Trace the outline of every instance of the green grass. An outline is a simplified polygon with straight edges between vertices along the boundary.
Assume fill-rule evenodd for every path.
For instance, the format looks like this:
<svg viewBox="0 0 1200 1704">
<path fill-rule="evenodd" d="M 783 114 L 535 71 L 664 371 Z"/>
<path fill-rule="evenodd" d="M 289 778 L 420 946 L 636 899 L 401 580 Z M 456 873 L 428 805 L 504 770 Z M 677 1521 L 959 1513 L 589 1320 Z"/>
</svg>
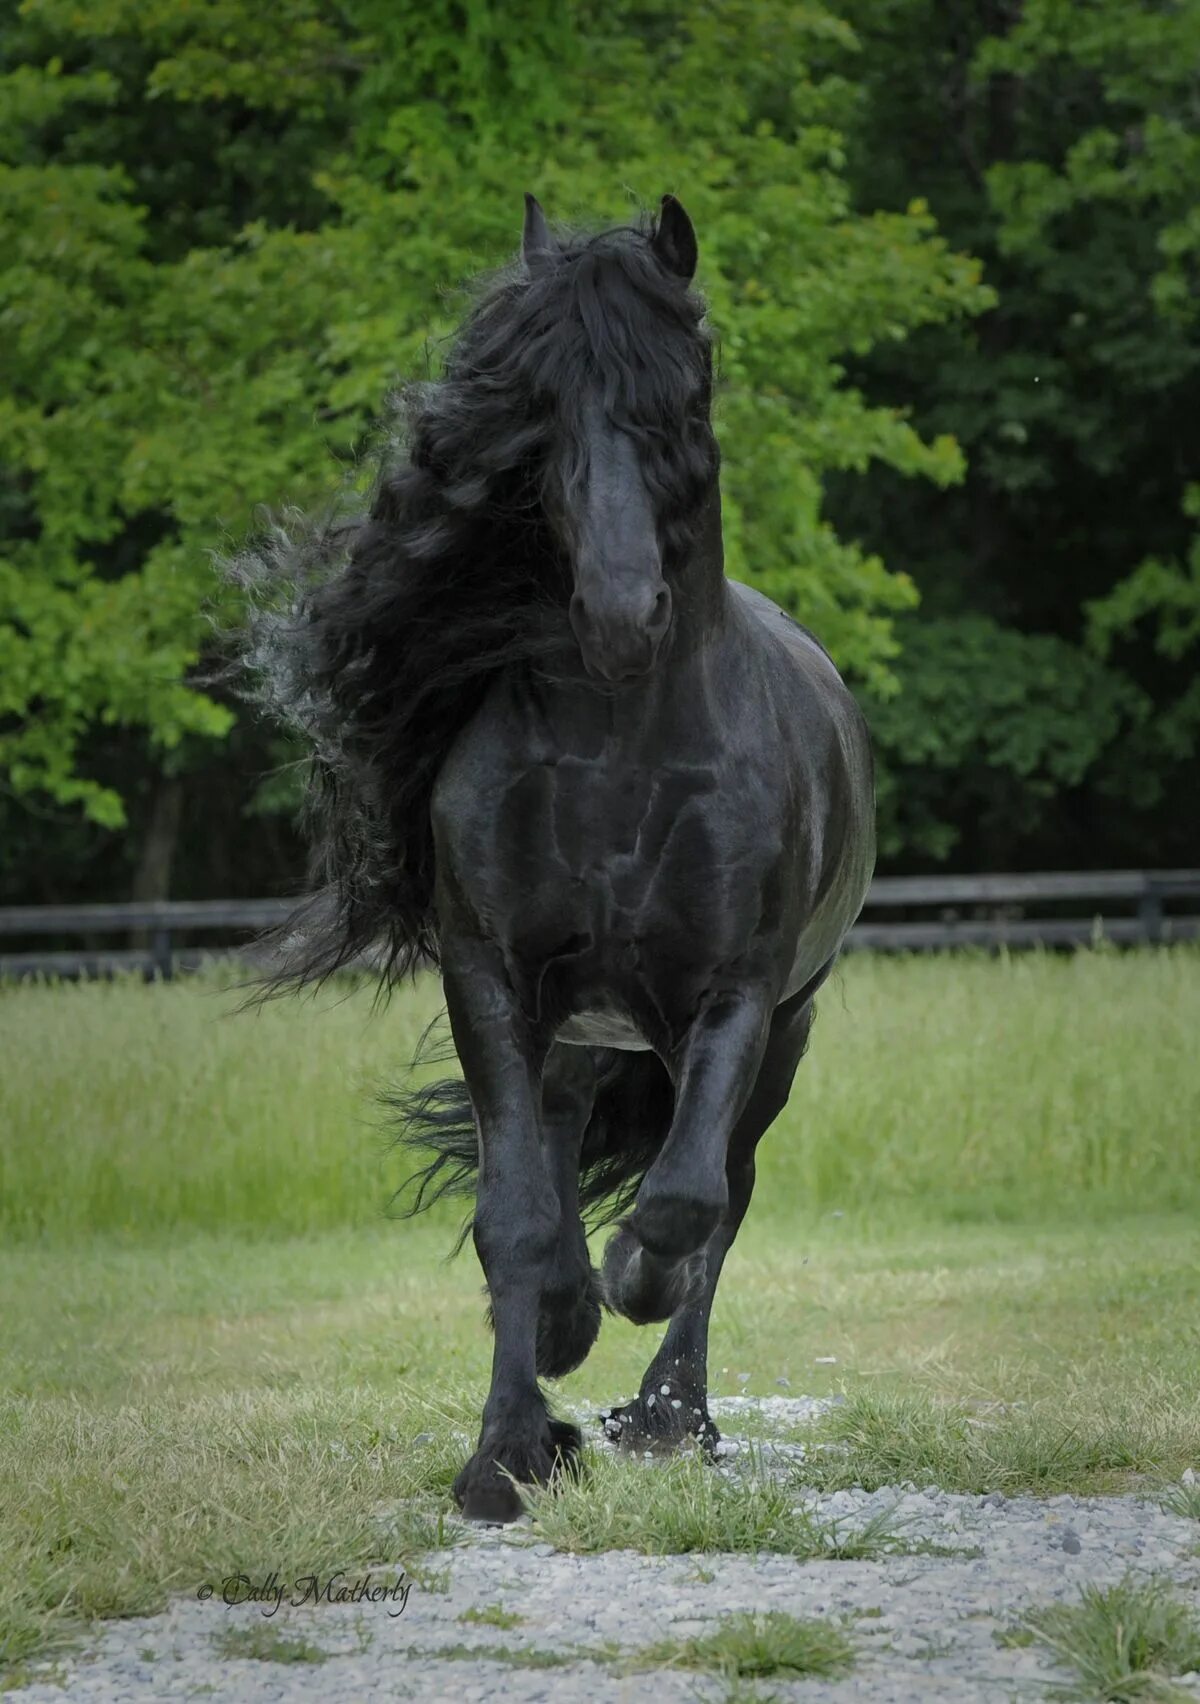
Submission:
<svg viewBox="0 0 1200 1704">
<path fill-rule="evenodd" d="M 1183 1704 L 1195 1694 L 1174 1684 L 1176 1677 L 1200 1668 L 1200 1626 L 1193 1612 L 1175 1597 L 1169 1582 L 1126 1580 L 1108 1589 L 1084 1588 L 1078 1603 L 1053 1605 L 1027 1615 L 1024 1627 L 1072 1673 L 1077 1684 L 1076 1697 L 1121 1704 Z"/>
<path fill-rule="evenodd" d="M 613 1549 L 635 1549 L 651 1555 L 722 1552 L 774 1552 L 801 1559 L 862 1560 L 897 1554 L 929 1553 L 930 1545 L 906 1542 L 902 1527 L 884 1513 L 858 1525 L 822 1520 L 796 1502 L 810 1478 L 800 1471 L 775 1477 L 756 1466 L 733 1479 L 714 1473 L 699 1455 L 691 1451 L 651 1467 L 609 1454 L 591 1456 L 581 1477 L 553 1491 L 535 1491 L 528 1500 L 537 1534 L 563 1552 L 590 1553 Z"/>
<path fill-rule="evenodd" d="M 221 1629 L 212 1639 L 216 1656 L 225 1659 L 246 1659 L 280 1663 L 320 1664 L 327 1660 L 331 1653 L 308 1640 L 256 1622 L 243 1626 L 233 1626 Z"/>
<path fill-rule="evenodd" d="M 0 1671 L 56 1649 L 97 1617 L 142 1614 L 236 1572 L 294 1577 L 385 1563 L 407 1567 L 417 1593 L 446 1589 L 436 1550 L 456 1538 L 448 1487 L 475 1434 L 491 1356 L 474 1257 L 444 1263 L 454 1212 L 402 1226 L 380 1220 L 390 1179 L 370 1119 L 369 1083 L 402 1065 L 437 1000 L 427 985 L 372 1018 L 363 995 L 234 1015 L 232 996 L 213 980 L 153 988 L 130 984 L 0 989 L 0 1545 L 10 1584 L 0 1611 Z M 1200 1228 L 1200 1083 L 1190 1039 L 1200 1023 L 1200 953 L 1175 951 L 1056 959 L 852 960 L 829 991 L 792 1105 L 767 1144 L 751 1218 L 729 1260 L 714 1318 L 711 1386 L 716 1393 L 846 1392 L 804 1477 L 828 1485 L 930 1480 L 964 1489 L 1184 1490 L 1185 1469 L 1200 1467 Z M 904 1543 L 904 1532 L 807 1529 L 766 1485 L 734 1502 L 687 1460 L 662 1470 L 602 1456 L 582 1484 L 537 1507 L 543 1534 L 570 1548 L 791 1548 L 798 1556 Z M 557 1394 L 594 1410 L 632 1393 L 658 1335 L 607 1319 L 597 1349 Z"/>
<path fill-rule="evenodd" d="M 269 1236 L 375 1222 L 403 1172 L 388 1176 L 372 1093 L 374 1085 L 402 1073 L 439 1001 L 432 981 L 396 999 L 386 1014 L 374 1014 L 367 987 L 354 983 L 320 997 L 240 1010 L 242 996 L 217 973 L 162 986 L 131 980 L 34 986 L 0 985 L 0 1036 L 9 1059 L 37 1060 L 37 1070 L 0 1070 L 0 1127 L 8 1134 L 0 1154 L 0 1225 L 7 1236 L 64 1238 L 91 1231 L 120 1236 L 175 1235 L 182 1227 Z"/>
<path fill-rule="evenodd" d="M 1187 1482 L 1167 1488 L 1160 1499 L 1163 1508 L 1169 1512 L 1200 1522 L 1200 1484 L 1193 1478 Z"/>
<path fill-rule="evenodd" d="M 764 1149 L 757 1217 L 856 1209 L 979 1219 L 1060 1215 L 1065 1201 L 1094 1212 L 1200 1206 L 1200 1080 L 1191 1039 L 1200 1028 L 1200 950 L 1179 947 L 1154 951 L 944 958 L 851 957 L 823 994 L 812 1045 L 790 1106 Z M 7 1060 L 37 1067 L 0 1069 L 0 1228 L 7 1236 L 64 1238 L 87 1232 L 176 1235 L 184 1227 L 277 1236 L 373 1222 L 404 1173 L 383 1156 L 370 1088 L 402 1072 L 441 995 L 429 980 L 373 1014 L 366 986 L 246 1012 L 217 975 L 162 987 L 130 983 L 0 987 L 0 1029 Z"/>
<path fill-rule="evenodd" d="M 425 1663 L 430 1660 L 502 1663 L 521 1668 L 544 1669 L 569 1666 L 580 1661 L 611 1662 L 615 1653 L 605 1648 L 571 1649 L 564 1651 L 549 1651 L 531 1647 L 512 1647 L 501 1645 L 473 1645 L 461 1641 L 428 1649 L 408 1648 L 411 1661 Z"/>
<path fill-rule="evenodd" d="M 806 1676 L 830 1678 L 844 1674 L 854 1663 L 854 1647 L 843 1629 L 833 1621 L 815 1618 L 798 1618 L 779 1610 L 761 1613 L 730 1613 L 721 1616 L 711 1632 L 684 1640 L 668 1640 L 639 1652 L 629 1666 L 685 1668 L 719 1674 L 731 1680 L 790 1679 Z"/>
<path fill-rule="evenodd" d="M 408 1653 L 415 1659 L 501 1663 L 520 1668 L 545 1669 L 592 1662 L 627 1673 L 675 1668 L 719 1675 L 731 1683 L 776 1677 L 785 1681 L 805 1676 L 832 1677 L 845 1673 L 854 1663 L 854 1648 L 842 1625 L 831 1620 L 798 1618 L 782 1611 L 759 1613 L 727 1613 L 715 1618 L 710 1632 L 685 1639 L 670 1639 L 626 1651 L 609 1644 L 576 1647 L 555 1651 L 493 1644 L 481 1645 L 457 1642 Z M 459 1620 L 489 1622 L 489 1616 L 467 1614 Z M 762 1693 L 739 1691 L 738 1696 L 761 1699 Z M 490 1624 L 509 1626 L 507 1621 Z"/>
<path fill-rule="evenodd" d="M 153 1613 L 175 1592 L 221 1598 L 224 1583 L 242 1573 L 255 1580 L 276 1572 L 287 1582 L 327 1575 L 351 1560 L 405 1566 L 432 1548 L 455 1541 L 461 1529 L 446 1522 L 447 1489 L 460 1449 L 444 1426 L 438 1446 L 415 1452 L 393 1424 L 394 1398 L 366 1387 L 272 1392 L 269 1387 L 197 1400 L 84 1402 L 65 1397 L 0 1404 L 0 1547 L 13 1571 L 0 1617 L 0 1669 L 53 1645 L 55 1634 L 70 1622 Z M 413 1402 L 410 1425 L 441 1418 Z"/>
<path fill-rule="evenodd" d="M 459 1622 L 492 1626 L 507 1631 L 523 1624 L 525 1618 L 514 1612 L 506 1610 L 502 1604 L 495 1603 L 482 1606 L 472 1606 L 458 1617 Z"/>
<path fill-rule="evenodd" d="M 285 1578 L 391 1561 L 408 1567 L 418 1594 L 445 1585 L 418 1553 L 454 1538 L 448 1487 L 476 1429 L 490 1354 L 474 1262 L 443 1263 L 444 1232 L 418 1224 L 271 1242 L 199 1236 L 137 1248 L 97 1238 L 71 1251 L 33 1245 L 0 1250 L 0 1547 L 15 1583 L 0 1614 L 0 1665 L 17 1664 L 92 1617 L 147 1613 L 207 1580 L 277 1568 Z M 930 1480 L 977 1490 L 1165 1488 L 1200 1463 L 1200 1399 L 1195 1380 L 1200 1293 L 1200 1234 L 1190 1216 L 1114 1219 L 1099 1236 L 1090 1226 L 886 1226 L 853 1214 L 809 1229 L 799 1241 L 769 1220 L 734 1249 L 716 1311 L 712 1344 L 715 1388 L 736 1393 L 740 1368 L 756 1371 L 748 1389 L 772 1394 L 781 1373 L 798 1389 L 847 1391 L 821 1435 L 851 1452 L 814 1453 L 803 1477 L 829 1485 Z M 778 1507 L 767 1494 L 736 1507 L 686 1458 L 661 1470 L 604 1456 L 586 1481 L 538 1516 L 557 1541 L 582 1549 L 616 1539 L 646 1548 L 743 1544 L 757 1550 Z M 608 1320 L 592 1358 L 558 1388 L 563 1398 L 597 1408 L 633 1388 L 657 1334 Z M 832 1348 L 836 1366 L 811 1364 Z"/>
<path fill-rule="evenodd" d="M 809 1484 L 828 1490 L 857 1485 L 868 1489 L 908 1482 L 962 1492 L 1028 1492 L 1045 1495 L 1084 1488 L 1094 1492 L 1126 1487 L 1135 1477 L 1159 1475 L 1200 1458 L 1200 1406 L 1178 1387 L 1155 1380 L 1110 1391 L 1077 1389 L 1067 1401 L 1001 1409 L 935 1400 L 923 1392 L 858 1392 L 820 1423 L 816 1436 L 832 1447 L 812 1454 L 804 1469 Z M 1163 1501 L 1183 1513 L 1178 1493 L 1166 1493 Z"/>
</svg>

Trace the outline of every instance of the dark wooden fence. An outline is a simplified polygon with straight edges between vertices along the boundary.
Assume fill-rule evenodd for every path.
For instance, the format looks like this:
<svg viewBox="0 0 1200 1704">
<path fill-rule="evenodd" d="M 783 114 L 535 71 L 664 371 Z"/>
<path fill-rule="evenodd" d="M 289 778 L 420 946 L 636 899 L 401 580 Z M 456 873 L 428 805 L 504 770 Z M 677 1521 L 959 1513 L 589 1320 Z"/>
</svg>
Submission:
<svg viewBox="0 0 1200 1704">
<path fill-rule="evenodd" d="M 850 946 L 885 950 L 933 950 L 962 946 L 1005 947 L 1084 945 L 1100 941 L 1134 944 L 1200 939 L 1200 870 L 905 876 L 874 881 L 862 917 L 850 935 Z M 129 970 L 166 978 L 216 957 L 253 957 L 255 936 L 287 918 L 290 901 L 255 900 L 0 907 L 0 937 L 21 945 L 0 955 L 0 977 L 51 976 L 105 976 Z M 38 942 L 83 940 L 83 947 L 43 949 Z M 130 936 L 146 944 L 128 945 Z"/>
</svg>

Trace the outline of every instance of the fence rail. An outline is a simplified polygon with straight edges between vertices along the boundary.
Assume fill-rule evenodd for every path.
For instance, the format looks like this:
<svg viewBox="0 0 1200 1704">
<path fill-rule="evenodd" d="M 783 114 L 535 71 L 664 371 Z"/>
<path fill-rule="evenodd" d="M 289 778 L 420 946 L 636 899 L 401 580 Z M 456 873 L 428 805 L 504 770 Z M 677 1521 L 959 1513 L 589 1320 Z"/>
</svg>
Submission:
<svg viewBox="0 0 1200 1704">
<path fill-rule="evenodd" d="M 940 875 L 877 878 L 871 886 L 862 917 L 850 933 L 848 946 L 885 950 L 939 950 L 961 946 L 1071 946 L 1104 940 L 1122 945 L 1200 939 L 1200 912 L 1175 909 L 1185 902 L 1200 902 L 1200 869 L 1186 870 Z M 166 978 L 217 957 L 252 958 L 259 949 L 244 939 L 285 922 L 294 902 L 270 900 L 136 902 L 0 908 L 0 937 L 28 942 L 49 937 L 85 939 L 81 949 L 39 950 L 30 946 L 0 956 L 0 978 L 105 976 L 131 971 Z M 97 937 L 147 935 L 146 946 L 97 945 Z M 877 912 L 923 913 L 882 921 Z M 185 936 L 212 936 L 212 945 L 179 939 Z M 1029 908 L 1050 910 L 1048 915 L 1029 915 Z M 1112 906 L 1132 907 L 1114 916 Z"/>
</svg>

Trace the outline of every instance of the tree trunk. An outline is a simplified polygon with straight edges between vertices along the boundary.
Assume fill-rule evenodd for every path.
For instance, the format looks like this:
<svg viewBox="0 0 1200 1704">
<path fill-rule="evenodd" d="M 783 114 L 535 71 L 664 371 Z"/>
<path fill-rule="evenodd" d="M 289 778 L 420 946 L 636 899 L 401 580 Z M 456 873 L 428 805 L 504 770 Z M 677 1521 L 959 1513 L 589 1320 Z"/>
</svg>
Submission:
<svg viewBox="0 0 1200 1704">
<path fill-rule="evenodd" d="M 160 776 L 156 784 L 140 856 L 134 873 L 131 894 L 133 901 L 148 902 L 168 899 L 170 893 L 170 875 L 181 823 L 183 800 L 183 786 L 181 778 Z"/>
</svg>

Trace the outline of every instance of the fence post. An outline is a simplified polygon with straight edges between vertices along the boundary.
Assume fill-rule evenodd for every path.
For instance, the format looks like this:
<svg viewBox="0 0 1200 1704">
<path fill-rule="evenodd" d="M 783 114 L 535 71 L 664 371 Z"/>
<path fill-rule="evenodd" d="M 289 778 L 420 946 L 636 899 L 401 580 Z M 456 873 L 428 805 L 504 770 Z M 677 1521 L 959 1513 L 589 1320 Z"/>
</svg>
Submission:
<svg viewBox="0 0 1200 1704">
<path fill-rule="evenodd" d="M 172 938 L 169 924 L 161 923 L 156 929 L 153 936 L 152 965 L 163 981 L 171 981 L 173 974 Z"/>
<path fill-rule="evenodd" d="M 1163 938 L 1163 904 L 1161 895 L 1154 887 L 1152 877 L 1147 881 L 1147 887 L 1138 904 L 1138 916 L 1148 942 L 1159 943 Z"/>
</svg>

